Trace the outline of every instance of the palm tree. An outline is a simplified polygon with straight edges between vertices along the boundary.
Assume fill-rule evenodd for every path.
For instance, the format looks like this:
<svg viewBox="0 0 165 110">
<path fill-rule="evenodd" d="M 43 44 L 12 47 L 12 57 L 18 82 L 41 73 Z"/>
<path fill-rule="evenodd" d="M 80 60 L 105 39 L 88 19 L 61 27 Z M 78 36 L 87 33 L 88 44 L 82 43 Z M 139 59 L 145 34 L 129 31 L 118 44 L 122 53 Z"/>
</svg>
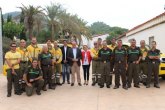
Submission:
<svg viewBox="0 0 165 110">
<path fill-rule="evenodd" d="M 59 17 L 62 11 L 62 6 L 59 4 L 50 3 L 52 4 L 50 6 L 46 6 L 46 15 L 48 19 L 48 23 L 51 27 L 51 39 L 53 40 L 55 36 L 55 29 L 58 25 L 59 27 Z"/>
<path fill-rule="evenodd" d="M 24 24 L 27 30 L 27 31 L 29 38 L 30 40 L 33 35 L 33 28 L 35 19 L 34 18 L 37 14 L 42 13 L 43 9 L 39 6 L 35 7 L 31 5 L 27 6 L 26 6 L 22 4 L 22 7 L 17 7 L 20 8 L 23 14 L 25 19 L 24 20 Z"/>
</svg>

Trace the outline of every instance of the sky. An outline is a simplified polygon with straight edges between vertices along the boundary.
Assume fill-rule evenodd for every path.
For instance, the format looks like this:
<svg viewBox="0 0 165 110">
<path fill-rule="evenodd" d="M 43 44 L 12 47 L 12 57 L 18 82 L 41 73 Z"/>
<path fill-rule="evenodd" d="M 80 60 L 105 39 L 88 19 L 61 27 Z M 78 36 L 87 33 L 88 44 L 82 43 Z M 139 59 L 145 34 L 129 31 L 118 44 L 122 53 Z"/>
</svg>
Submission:
<svg viewBox="0 0 165 110">
<path fill-rule="evenodd" d="M 26 6 L 29 5 L 40 6 L 44 7 L 49 6 L 51 2 L 54 3 L 58 3 L 62 4 L 64 8 L 66 8 L 68 12 L 72 14 L 76 14 L 83 19 L 88 22 L 88 25 L 90 25 L 94 22 L 101 21 L 111 26 L 117 26 L 125 28 L 130 29 L 154 17 L 164 12 L 165 12 L 164 8 L 165 6 L 165 0 L 0 0 L 0 6 L 2 9 L 3 14 L 9 12 L 15 11 L 19 11 L 21 10 L 16 7 L 20 7 L 22 3 Z"/>
</svg>

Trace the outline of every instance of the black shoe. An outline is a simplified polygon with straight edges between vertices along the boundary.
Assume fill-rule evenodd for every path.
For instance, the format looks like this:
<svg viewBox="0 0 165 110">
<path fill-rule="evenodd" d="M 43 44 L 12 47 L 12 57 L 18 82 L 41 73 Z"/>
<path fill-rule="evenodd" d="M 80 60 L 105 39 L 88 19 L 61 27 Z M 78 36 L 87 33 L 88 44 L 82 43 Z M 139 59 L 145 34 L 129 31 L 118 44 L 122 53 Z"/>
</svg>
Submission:
<svg viewBox="0 0 165 110">
<path fill-rule="evenodd" d="M 108 88 L 110 88 L 110 85 L 105 86 Z"/>
<path fill-rule="evenodd" d="M 128 88 L 131 88 L 133 86 L 129 85 L 128 84 Z"/>
<path fill-rule="evenodd" d="M 68 84 L 70 84 L 70 81 L 67 81 Z"/>
<path fill-rule="evenodd" d="M 80 83 L 77 84 L 80 86 L 82 86 L 82 84 Z"/>
<path fill-rule="evenodd" d="M 154 86 L 155 88 L 159 88 L 161 87 L 157 84 L 155 84 Z"/>
<path fill-rule="evenodd" d="M 16 92 L 15 95 L 21 95 L 21 93 L 20 92 Z"/>
<path fill-rule="evenodd" d="M 92 86 L 95 86 L 96 83 L 95 84 L 93 81 Z"/>
<path fill-rule="evenodd" d="M 11 93 L 9 93 L 8 92 L 7 97 L 11 97 Z"/>
<path fill-rule="evenodd" d="M 123 89 L 128 90 L 127 86 L 123 86 Z"/>
<path fill-rule="evenodd" d="M 36 91 L 37 96 L 38 95 L 41 95 L 41 92 L 40 91 Z"/>
<path fill-rule="evenodd" d="M 118 89 L 119 87 L 120 86 L 116 86 L 112 89 Z"/>
<path fill-rule="evenodd" d="M 47 91 L 46 87 L 47 86 L 43 87 L 42 91 L 43 89 L 43 91 Z"/>
<path fill-rule="evenodd" d="M 139 88 L 141 87 L 138 85 L 134 85 L 134 87 Z"/>
<path fill-rule="evenodd" d="M 65 84 L 65 82 L 62 82 L 62 84 Z"/>
<path fill-rule="evenodd" d="M 71 83 L 71 86 L 74 86 L 74 83 Z"/>
<path fill-rule="evenodd" d="M 101 85 L 100 84 L 100 88 L 103 88 L 105 86 Z"/>
<path fill-rule="evenodd" d="M 150 88 L 150 85 L 146 85 L 146 88 Z"/>
<path fill-rule="evenodd" d="M 55 86 L 49 86 L 49 89 L 51 89 L 55 90 Z"/>
<path fill-rule="evenodd" d="M 61 83 L 57 83 L 57 85 L 61 86 L 62 84 Z"/>
</svg>

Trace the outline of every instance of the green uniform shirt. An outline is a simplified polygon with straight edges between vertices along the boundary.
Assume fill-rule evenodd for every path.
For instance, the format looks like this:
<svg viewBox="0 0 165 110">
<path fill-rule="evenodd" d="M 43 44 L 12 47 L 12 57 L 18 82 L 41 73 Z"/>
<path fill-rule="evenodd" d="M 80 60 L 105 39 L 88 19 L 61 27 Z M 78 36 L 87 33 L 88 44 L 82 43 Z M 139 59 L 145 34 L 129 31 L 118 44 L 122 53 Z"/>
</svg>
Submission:
<svg viewBox="0 0 165 110">
<path fill-rule="evenodd" d="M 148 52 L 148 56 L 160 56 L 160 50 L 156 49 L 153 51 L 154 50 L 149 50 Z M 150 62 L 156 62 L 160 63 L 160 59 L 149 59 Z"/>
<path fill-rule="evenodd" d="M 126 62 L 127 52 L 125 48 L 118 49 L 120 48 L 116 47 L 113 52 L 113 58 L 115 62 L 120 62 L 118 61 L 125 62 Z"/>
<path fill-rule="evenodd" d="M 101 61 L 110 61 L 112 53 L 112 50 L 108 48 L 106 50 L 103 48 L 99 50 L 98 56 Z"/>
<path fill-rule="evenodd" d="M 39 58 L 38 56 L 40 62 L 42 63 L 40 64 L 45 66 L 48 65 L 52 65 L 52 61 L 53 57 L 51 53 L 49 52 L 47 53 L 43 53 L 39 54 Z"/>
<path fill-rule="evenodd" d="M 141 52 L 139 47 L 135 47 L 134 49 L 130 47 L 129 47 L 127 51 L 128 57 L 128 62 L 133 62 L 138 60 L 141 55 Z"/>
<path fill-rule="evenodd" d="M 28 67 L 26 71 L 25 70 L 25 74 L 27 74 L 27 81 L 29 82 L 30 79 L 34 79 L 40 76 L 43 76 L 42 71 L 38 68 Z"/>
</svg>

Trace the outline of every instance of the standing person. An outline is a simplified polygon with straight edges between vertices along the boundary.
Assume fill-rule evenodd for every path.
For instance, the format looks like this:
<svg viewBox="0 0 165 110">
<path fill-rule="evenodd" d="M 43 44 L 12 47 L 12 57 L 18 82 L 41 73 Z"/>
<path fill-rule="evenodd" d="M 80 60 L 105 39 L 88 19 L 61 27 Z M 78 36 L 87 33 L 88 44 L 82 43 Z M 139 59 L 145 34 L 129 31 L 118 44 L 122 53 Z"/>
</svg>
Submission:
<svg viewBox="0 0 165 110">
<path fill-rule="evenodd" d="M 102 39 L 100 38 L 99 37 L 97 42 L 98 44 L 98 48 L 101 49 L 102 49 L 103 45 L 102 44 Z"/>
<path fill-rule="evenodd" d="M 71 78 L 71 86 L 74 86 L 75 80 L 75 73 L 77 76 L 77 81 L 79 86 L 82 86 L 81 81 L 80 75 L 80 71 L 81 61 L 80 63 L 81 55 L 81 50 L 75 46 L 77 46 L 77 45 L 75 41 L 73 41 L 72 44 L 72 48 L 69 49 L 68 53 L 68 57 L 71 68 L 71 73 L 72 71 Z"/>
<path fill-rule="evenodd" d="M 136 46 L 136 41 L 137 40 L 133 39 L 132 38 L 131 45 L 128 49 L 127 51 L 128 55 L 128 88 L 131 88 L 132 78 L 134 82 L 134 87 L 139 88 L 140 88 L 139 83 L 139 75 L 138 77 L 139 73 L 138 74 L 139 70 L 139 63 L 141 59 L 141 53 L 140 48 Z"/>
<path fill-rule="evenodd" d="M 65 82 L 65 76 L 67 79 L 67 83 L 70 84 L 70 73 L 69 60 L 67 54 L 68 56 L 68 51 L 70 48 L 68 45 L 66 40 L 63 41 L 64 46 L 61 47 L 62 55 L 63 55 L 62 58 L 62 63 L 61 61 L 62 65 L 62 72 L 63 80 L 62 84 L 66 83 Z"/>
<path fill-rule="evenodd" d="M 61 72 L 61 68 L 62 54 L 61 50 L 58 46 L 58 42 L 56 40 L 54 43 L 54 48 L 55 50 L 53 55 L 54 59 L 54 63 L 55 73 L 56 80 L 56 84 L 60 86 L 62 85 L 60 82 Z"/>
<path fill-rule="evenodd" d="M 103 88 L 104 87 L 104 83 L 106 83 L 107 88 L 110 88 L 110 63 L 112 52 L 112 50 L 107 47 L 107 45 L 106 41 L 103 41 L 103 48 L 99 50 L 98 56 L 100 60 L 100 69 L 101 77 L 100 88 Z"/>
<path fill-rule="evenodd" d="M 29 53 L 29 56 L 31 63 L 33 58 L 37 58 L 38 60 L 38 56 L 41 52 L 41 48 L 39 48 L 37 44 L 37 40 L 36 37 L 32 37 L 31 42 L 31 43 L 27 48 L 27 49 Z"/>
<path fill-rule="evenodd" d="M 113 51 L 117 45 L 116 44 L 116 39 L 114 38 L 112 38 L 111 43 L 112 44 L 107 47 L 109 48 Z M 114 72 L 114 60 L 112 58 L 111 63 L 111 70 L 110 71 L 112 72 L 110 78 L 110 84 L 112 84 L 112 75 Z"/>
<path fill-rule="evenodd" d="M 46 88 L 47 84 L 49 85 L 49 89 L 55 89 L 55 85 L 53 84 L 53 80 L 54 78 L 52 74 L 52 72 L 53 74 L 52 69 L 54 69 L 53 61 L 53 57 L 51 53 L 49 52 L 48 51 L 48 47 L 47 46 L 43 46 L 43 49 L 41 55 L 40 53 L 38 58 L 39 64 L 39 68 L 41 68 L 43 73 L 44 83 L 43 90 L 46 91 L 47 91 L 47 86 Z"/>
<path fill-rule="evenodd" d="M 48 51 L 53 55 L 55 50 L 52 45 L 52 42 L 49 38 L 46 43 L 47 43 Z"/>
<path fill-rule="evenodd" d="M 83 46 L 82 57 L 82 64 L 84 75 L 84 85 L 88 85 L 89 81 L 89 72 L 91 60 L 92 59 L 89 49 L 88 51 L 88 46 L 86 45 Z"/>
<path fill-rule="evenodd" d="M 16 43 L 12 43 L 11 42 L 10 47 L 11 50 L 6 53 L 5 56 L 5 60 L 7 65 L 6 69 L 7 73 L 7 97 L 11 97 L 12 89 L 12 82 L 14 82 L 14 90 L 16 95 L 21 95 L 19 88 L 19 73 L 20 75 L 19 70 L 20 66 L 19 65 L 21 57 L 21 54 L 20 53 L 16 51 Z"/>
<path fill-rule="evenodd" d="M 127 56 L 127 50 L 126 52 L 125 48 L 122 47 L 122 40 L 118 40 L 117 43 L 118 44 L 116 48 L 114 49 L 113 54 L 114 67 L 115 79 L 115 85 L 114 89 L 118 89 L 120 85 L 120 76 L 121 76 L 123 87 L 123 88 L 127 90 L 126 81 L 126 72 Z"/>
<path fill-rule="evenodd" d="M 24 79 L 26 83 L 26 92 L 27 96 L 31 96 L 33 93 L 34 88 L 37 87 L 36 91 L 37 95 L 41 95 L 41 92 L 40 92 L 44 84 L 43 75 L 41 70 L 38 66 L 38 61 L 37 59 L 33 59 L 31 66 L 27 68 L 24 74 Z"/>
<path fill-rule="evenodd" d="M 99 48 L 98 47 L 98 43 L 96 42 L 94 42 L 94 48 L 91 49 L 92 64 L 92 86 L 96 86 L 95 85 L 97 82 L 99 85 L 98 78 L 100 79 L 101 78 L 101 74 L 99 72 L 99 68 L 100 64 L 98 56 Z"/>
<path fill-rule="evenodd" d="M 140 43 L 141 46 L 140 46 L 140 50 L 141 50 L 142 57 L 140 61 L 140 64 L 139 64 L 139 74 L 141 76 L 142 79 L 144 75 L 147 76 L 147 73 L 148 73 L 148 57 L 147 57 L 148 49 L 145 47 L 146 46 L 146 44 L 144 40 L 141 40 Z M 146 81 L 145 82 L 143 81 L 143 84 L 145 84 L 146 85 Z M 142 80 L 143 80 L 143 79 Z"/>
<path fill-rule="evenodd" d="M 156 49 L 156 44 L 157 46 L 156 41 L 153 41 L 152 44 L 152 49 L 148 51 L 149 62 L 149 66 L 148 64 L 149 68 L 148 73 L 147 84 L 146 88 L 150 88 L 150 84 L 152 75 L 153 72 L 154 78 L 154 87 L 159 88 L 160 88 L 159 83 L 159 75 L 158 77 L 159 73 L 160 57 L 160 50 Z"/>
<path fill-rule="evenodd" d="M 26 41 L 24 40 L 20 40 L 20 48 L 19 46 L 16 50 L 21 54 L 20 67 L 20 76 L 19 80 L 20 88 L 22 92 L 25 91 L 25 81 L 23 79 L 23 74 L 24 74 L 26 69 L 28 66 L 29 60 L 29 56 L 28 52 L 26 48 Z"/>
</svg>

